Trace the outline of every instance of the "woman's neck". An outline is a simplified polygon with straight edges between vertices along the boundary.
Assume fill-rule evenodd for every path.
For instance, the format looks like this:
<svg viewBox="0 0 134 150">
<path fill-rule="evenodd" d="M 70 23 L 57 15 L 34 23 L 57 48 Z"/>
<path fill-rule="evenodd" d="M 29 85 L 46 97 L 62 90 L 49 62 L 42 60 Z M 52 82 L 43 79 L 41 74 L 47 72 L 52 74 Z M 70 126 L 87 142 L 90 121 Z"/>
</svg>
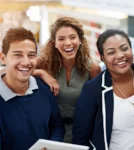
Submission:
<svg viewBox="0 0 134 150">
<path fill-rule="evenodd" d="M 75 65 L 75 60 L 73 59 L 71 60 L 61 60 L 63 61 L 63 65 L 66 70 L 72 70 L 72 69 Z"/>
<path fill-rule="evenodd" d="M 131 68 L 127 73 L 118 75 L 112 74 L 111 75 L 113 80 L 117 82 L 127 82 L 131 79 L 133 78 L 133 71 Z"/>
</svg>

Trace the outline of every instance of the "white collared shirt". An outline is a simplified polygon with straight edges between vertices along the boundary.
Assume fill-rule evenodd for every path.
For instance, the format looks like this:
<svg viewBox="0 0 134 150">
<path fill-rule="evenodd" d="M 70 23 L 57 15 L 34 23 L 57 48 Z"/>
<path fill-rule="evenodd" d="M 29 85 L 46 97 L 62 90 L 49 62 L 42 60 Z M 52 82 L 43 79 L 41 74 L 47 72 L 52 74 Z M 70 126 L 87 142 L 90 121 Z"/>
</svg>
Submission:
<svg viewBox="0 0 134 150">
<path fill-rule="evenodd" d="M 13 92 L 5 83 L 2 78 L 2 76 L 5 74 L 1 74 L 0 77 L 0 94 L 5 101 L 7 101 L 16 96 L 22 96 L 18 94 Z M 30 76 L 29 81 L 29 86 L 25 94 L 26 95 L 32 94 L 33 92 L 33 90 L 38 89 L 38 86 L 34 77 Z"/>
</svg>

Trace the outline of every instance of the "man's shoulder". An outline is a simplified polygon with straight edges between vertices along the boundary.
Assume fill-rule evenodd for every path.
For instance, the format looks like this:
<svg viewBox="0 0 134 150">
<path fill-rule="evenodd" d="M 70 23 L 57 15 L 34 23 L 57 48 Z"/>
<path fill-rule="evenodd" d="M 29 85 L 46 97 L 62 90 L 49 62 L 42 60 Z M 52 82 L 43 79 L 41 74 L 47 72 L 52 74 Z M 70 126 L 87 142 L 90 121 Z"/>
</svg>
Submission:
<svg viewBox="0 0 134 150">
<path fill-rule="evenodd" d="M 48 92 L 50 92 L 50 89 L 48 85 L 39 77 L 35 77 L 35 79 L 39 88 L 39 89 L 43 89 L 47 91 Z M 44 92 L 45 92 L 45 91 L 44 90 Z"/>
</svg>

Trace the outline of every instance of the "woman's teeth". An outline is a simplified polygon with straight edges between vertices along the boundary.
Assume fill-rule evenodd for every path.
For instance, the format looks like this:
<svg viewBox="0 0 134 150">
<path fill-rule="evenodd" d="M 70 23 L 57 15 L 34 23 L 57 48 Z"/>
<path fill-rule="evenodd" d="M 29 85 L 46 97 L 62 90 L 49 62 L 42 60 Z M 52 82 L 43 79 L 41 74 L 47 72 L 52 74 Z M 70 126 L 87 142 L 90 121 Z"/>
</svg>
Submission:
<svg viewBox="0 0 134 150">
<path fill-rule="evenodd" d="M 116 64 L 120 65 L 127 63 L 125 62 L 127 61 L 123 61 Z"/>
<path fill-rule="evenodd" d="M 73 48 L 69 48 L 67 49 L 63 49 L 67 52 L 73 51 Z"/>
</svg>

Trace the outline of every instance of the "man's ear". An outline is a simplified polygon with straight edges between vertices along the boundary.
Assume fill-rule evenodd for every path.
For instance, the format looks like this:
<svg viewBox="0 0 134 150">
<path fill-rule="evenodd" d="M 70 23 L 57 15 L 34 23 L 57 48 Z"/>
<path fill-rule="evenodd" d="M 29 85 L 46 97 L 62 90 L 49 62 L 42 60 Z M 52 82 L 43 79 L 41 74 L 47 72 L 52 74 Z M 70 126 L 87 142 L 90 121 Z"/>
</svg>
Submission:
<svg viewBox="0 0 134 150">
<path fill-rule="evenodd" d="M 6 58 L 5 54 L 1 53 L 0 56 L 0 58 L 3 66 L 4 65 L 6 64 Z"/>
</svg>

